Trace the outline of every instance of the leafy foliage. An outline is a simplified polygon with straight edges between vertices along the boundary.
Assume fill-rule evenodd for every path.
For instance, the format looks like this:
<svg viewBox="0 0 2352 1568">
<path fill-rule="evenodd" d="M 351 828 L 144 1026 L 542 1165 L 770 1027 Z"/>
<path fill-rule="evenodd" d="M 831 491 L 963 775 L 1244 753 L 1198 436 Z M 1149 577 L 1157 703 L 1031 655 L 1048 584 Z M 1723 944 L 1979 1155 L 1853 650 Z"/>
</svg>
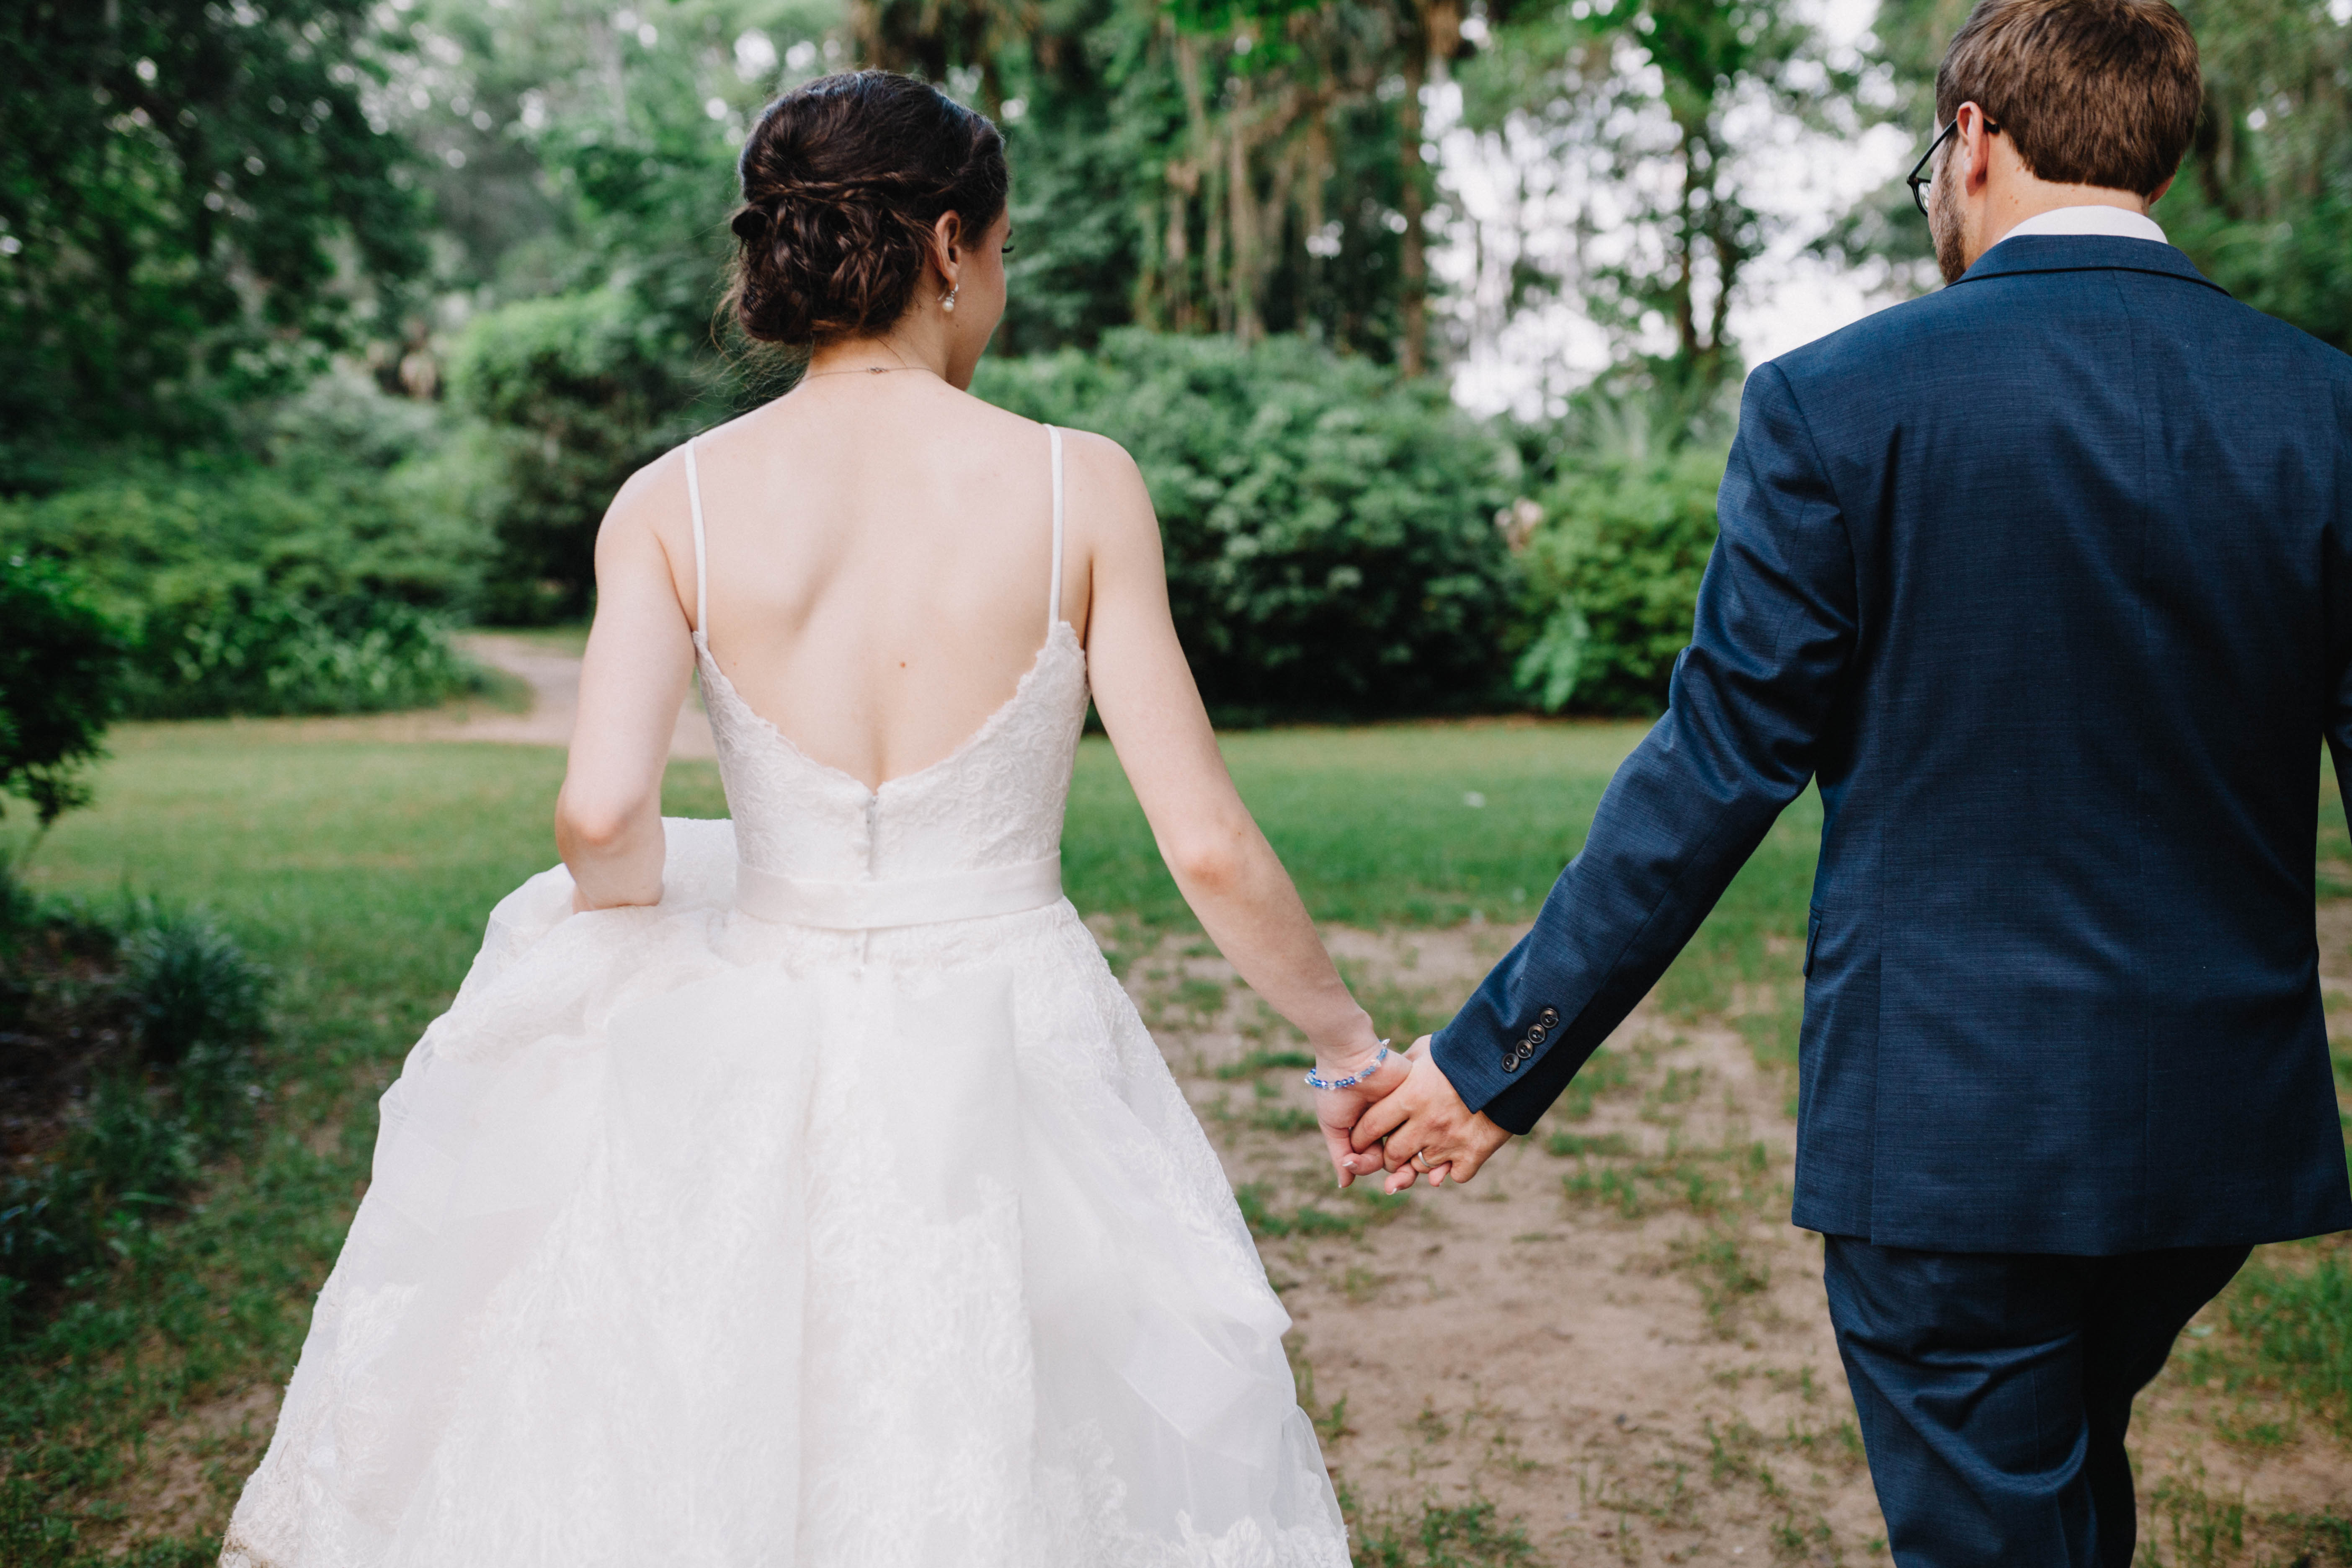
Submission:
<svg viewBox="0 0 2352 1568">
<path fill-rule="evenodd" d="M 2207 100 L 2188 168 L 2156 210 L 2169 232 L 2210 276 L 2252 305 L 2294 322 L 2339 348 L 2352 351 L 2352 18 L 2323 0 L 2189 0 L 2181 6 L 2198 33 Z"/>
<path fill-rule="evenodd" d="M 115 628 L 85 600 L 79 582 L 51 563 L 0 552 L 0 624 L 8 629 L 0 642 L 0 797 L 14 794 L 30 803 L 44 828 L 65 811 L 87 803 L 89 793 L 77 773 L 100 754 L 100 738 L 120 702 L 124 647 Z"/>
<path fill-rule="evenodd" d="M 248 1124 L 257 1045 L 264 1036 L 267 974 L 206 918 L 132 900 L 110 916 L 31 899 L 11 881 L 0 880 L 0 1096 L 14 1126 L 48 1146 L 0 1188 L 0 1342 L 45 1295 L 110 1261 L 129 1237 L 168 1210 Z"/>
<path fill-rule="evenodd" d="M 99 609 L 121 629 L 131 657 L 121 692 L 130 712 L 147 718 L 381 710 L 433 703 L 467 686 L 472 676 L 448 646 L 446 621 L 478 601 L 481 556 L 464 442 L 432 446 L 438 426 L 431 414 L 372 392 L 325 384 L 281 417 L 273 463 L 127 463 L 39 500 L 0 501 L 0 550 L 70 567 L 87 583 Z"/>
<path fill-rule="evenodd" d="M 1675 661 L 1690 638 L 1699 586 L 1717 533 L 1716 500 L 1728 445 L 1708 426 L 1691 434 L 1674 424 L 1675 398 L 1588 398 L 1578 412 L 1577 438 L 1560 456 L 1552 481 L 1520 511 L 1516 535 L 1527 587 L 1521 612 L 1529 637 L 1514 669 L 1514 686 L 1540 710 L 1648 716 L 1663 710 Z"/>
<path fill-rule="evenodd" d="M 486 600 L 492 619 L 525 623 L 585 612 L 592 597 L 594 535 L 604 508 L 627 475 L 693 431 L 693 366 L 669 351 L 661 320 L 627 289 L 607 289 L 513 304 L 477 321 L 457 351 L 452 380 L 453 395 L 488 427 L 499 468 L 494 527 L 498 554 Z"/>
<path fill-rule="evenodd" d="M 0 16 L 0 426 L 15 436 L 184 437 L 215 430 L 223 407 L 315 374 L 323 351 L 346 344 L 367 307 L 367 279 L 394 284 L 418 271 L 425 257 L 415 201 L 402 182 L 403 143 L 371 122 L 362 89 L 383 70 L 381 50 L 400 41 L 373 32 L 364 0 L 24 0 Z M 28 452 L 0 449 L 0 490 L 24 477 Z"/>
<path fill-rule="evenodd" d="M 1378 367 L 1284 337 L 1246 349 L 1228 339 L 1165 337 L 1130 330 L 1110 335 L 1096 356 L 1074 352 L 984 365 L 974 391 L 1032 417 L 1104 432 L 1133 453 L 1160 511 L 1175 619 L 1206 699 L 1232 715 L 1452 711 L 1490 703 L 1500 689 L 1500 637 L 1514 591 L 1510 561 L 1491 519 L 1504 500 L 1511 453 L 1453 408 L 1441 389 L 1397 381 Z"/>
<path fill-rule="evenodd" d="M 1759 188 L 1766 174 L 1740 156 L 1741 124 L 1754 125 L 1759 107 L 1806 120 L 1837 119 L 1849 128 L 1857 77 L 1789 6 L 1748 0 L 1550 0 L 1510 7 L 1494 45 L 1463 68 L 1465 107 L 1470 123 L 1492 133 L 1509 124 L 1577 172 L 1573 199 L 1581 238 L 1569 255 L 1524 257 L 1523 290 L 1572 290 L 1593 319 L 1612 331 L 1622 353 L 1648 353 L 1661 374 L 1709 388 L 1737 380 L 1740 363 L 1728 327 L 1742 273 L 1784 226 Z"/>
</svg>

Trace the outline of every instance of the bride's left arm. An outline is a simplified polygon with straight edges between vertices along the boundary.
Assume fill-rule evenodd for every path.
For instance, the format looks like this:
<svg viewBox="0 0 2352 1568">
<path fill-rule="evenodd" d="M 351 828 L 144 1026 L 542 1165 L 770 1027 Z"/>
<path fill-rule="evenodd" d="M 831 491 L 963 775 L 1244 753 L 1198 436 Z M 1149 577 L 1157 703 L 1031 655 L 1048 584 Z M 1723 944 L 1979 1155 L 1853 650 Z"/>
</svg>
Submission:
<svg viewBox="0 0 2352 1568">
<path fill-rule="evenodd" d="M 577 716 L 554 821 L 559 849 L 575 881 L 574 908 L 581 910 L 656 903 L 661 898 L 665 847 L 660 816 L 660 785 L 677 713 L 685 697 L 693 661 L 691 632 L 663 534 L 667 494 L 675 489 L 683 513 L 683 481 L 674 454 L 643 468 L 622 488 L 599 530 L 596 550 L 597 605 L 583 664 Z"/>
</svg>

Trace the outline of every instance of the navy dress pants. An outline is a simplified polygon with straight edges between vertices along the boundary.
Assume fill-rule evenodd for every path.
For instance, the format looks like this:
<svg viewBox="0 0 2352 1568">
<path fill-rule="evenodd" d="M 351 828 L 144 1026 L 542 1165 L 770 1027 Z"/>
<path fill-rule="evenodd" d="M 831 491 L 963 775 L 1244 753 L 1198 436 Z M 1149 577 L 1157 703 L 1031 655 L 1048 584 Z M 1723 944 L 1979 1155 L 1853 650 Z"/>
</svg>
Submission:
<svg viewBox="0 0 2352 1568">
<path fill-rule="evenodd" d="M 2136 1541 L 2135 1493 L 2125 1442 L 2133 1398 L 2161 1369 L 2181 1328 L 2234 1276 L 2251 1250 L 2243 1247 L 2167 1250 L 2104 1257 L 1916 1252 L 1835 1236 L 1825 1237 L 1825 1280 L 1832 1317 L 1897 1568 L 2129 1568 Z"/>
</svg>

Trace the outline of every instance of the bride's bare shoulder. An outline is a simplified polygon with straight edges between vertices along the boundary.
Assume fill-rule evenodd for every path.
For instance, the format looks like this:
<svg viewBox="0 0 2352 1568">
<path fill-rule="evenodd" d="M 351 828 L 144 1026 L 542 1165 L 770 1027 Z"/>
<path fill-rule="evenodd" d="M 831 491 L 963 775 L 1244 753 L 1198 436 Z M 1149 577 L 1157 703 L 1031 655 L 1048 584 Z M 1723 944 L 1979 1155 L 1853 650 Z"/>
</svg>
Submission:
<svg viewBox="0 0 2352 1568">
<path fill-rule="evenodd" d="M 1085 430 L 1066 429 L 1065 444 L 1066 487 L 1072 515 L 1107 542 L 1127 535 L 1148 535 L 1152 549 L 1157 550 L 1159 528 L 1148 489 L 1138 464 L 1125 447 L 1108 437 Z"/>
<path fill-rule="evenodd" d="M 772 421 L 777 404 L 772 402 L 700 432 L 659 455 L 629 475 L 616 492 L 604 520 L 603 531 L 646 531 L 666 537 L 674 531 L 682 534 L 690 530 L 690 500 L 686 461 L 688 446 L 693 447 L 707 465 L 714 452 L 723 455 L 743 436 L 758 438 L 761 426 Z"/>
<path fill-rule="evenodd" d="M 618 533 L 648 532 L 659 535 L 668 532 L 672 525 L 681 530 L 690 527 L 690 510 L 685 469 L 685 445 L 680 444 L 635 470 L 622 484 L 608 507 L 600 528 L 600 539 Z"/>
</svg>

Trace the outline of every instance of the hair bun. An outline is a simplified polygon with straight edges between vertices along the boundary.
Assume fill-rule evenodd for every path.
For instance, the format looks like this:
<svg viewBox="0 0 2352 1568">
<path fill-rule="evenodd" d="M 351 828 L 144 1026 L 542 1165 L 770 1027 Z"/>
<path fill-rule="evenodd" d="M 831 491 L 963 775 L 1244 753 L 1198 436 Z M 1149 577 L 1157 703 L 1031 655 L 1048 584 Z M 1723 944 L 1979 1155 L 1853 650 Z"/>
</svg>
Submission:
<svg viewBox="0 0 2352 1568">
<path fill-rule="evenodd" d="M 820 78 L 771 102 L 751 132 L 740 163 L 743 204 L 730 225 L 740 243 L 730 303 L 747 334 L 798 350 L 887 331 L 905 313 L 924 272 L 933 227 L 942 214 L 955 211 L 973 236 L 994 222 L 1004 207 L 1007 180 L 1001 134 L 990 121 L 914 78 L 872 70 Z"/>
</svg>

